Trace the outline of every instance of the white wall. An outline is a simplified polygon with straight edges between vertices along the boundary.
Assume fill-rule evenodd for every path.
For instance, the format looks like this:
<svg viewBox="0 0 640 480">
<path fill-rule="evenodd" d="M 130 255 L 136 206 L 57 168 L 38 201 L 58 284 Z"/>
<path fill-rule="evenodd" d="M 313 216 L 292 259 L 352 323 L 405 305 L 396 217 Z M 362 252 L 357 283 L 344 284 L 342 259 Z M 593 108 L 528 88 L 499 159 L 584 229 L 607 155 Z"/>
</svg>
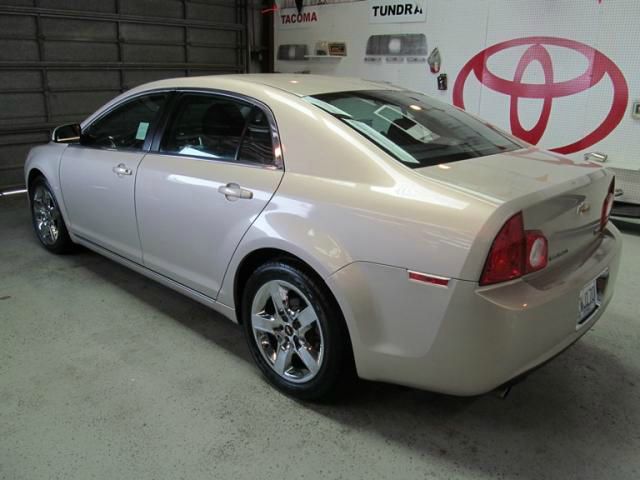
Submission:
<svg viewBox="0 0 640 480">
<path fill-rule="evenodd" d="M 312 73 L 359 77 L 390 82 L 423 92 L 451 102 L 455 82 L 462 68 L 472 57 L 486 48 L 501 42 L 533 36 L 547 36 L 577 41 L 599 51 L 611 60 L 623 74 L 628 88 L 628 98 L 622 118 L 613 131 L 596 144 L 580 148 L 569 156 L 581 157 L 584 152 L 597 150 L 609 154 L 612 166 L 640 169 L 640 120 L 631 118 L 632 103 L 640 98 L 640 0 L 472 0 L 416 0 L 426 7 L 426 21 L 410 23 L 393 23 L 373 24 L 369 22 L 370 1 L 308 6 L 303 11 L 316 13 L 317 22 L 282 24 L 283 15 L 296 13 L 295 9 L 282 9 L 275 14 L 276 48 L 281 44 L 307 44 L 311 54 L 318 40 L 343 41 L 347 43 L 347 57 L 341 60 L 276 61 L 276 70 L 283 72 L 308 71 Z M 558 148 L 572 144 L 596 129 L 608 115 L 614 98 L 611 78 L 607 72 L 599 82 L 581 93 L 552 99 L 548 124 L 538 144 L 546 148 Z M 437 46 L 442 56 L 441 73 L 448 73 L 448 91 L 437 91 L 436 75 L 431 73 L 426 63 L 389 63 L 369 64 L 364 61 L 367 38 L 373 34 L 395 34 L 399 33 L 425 33 L 429 52 Z M 463 99 L 466 109 L 510 131 L 510 96 L 483 86 L 472 72 L 465 83 Z M 600 64 L 598 58 L 588 57 L 566 47 L 551 45 L 542 45 L 552 60 L 553 82 L 569 81 L 586 73 L 586 82 Z M 505 49 L 487 60 L 488 70 L 507 81 L 513 81 L 517 65 L 530 44 Z M 539 98 L 520 98 L 517 113 L 523 127 L 528 130 L 538 122 L 544 101 Z M 528 84 L 543 84 L 545 77 L 540 61 L 532 61 L 524 71 L 521 82 Z"/>
</svg>

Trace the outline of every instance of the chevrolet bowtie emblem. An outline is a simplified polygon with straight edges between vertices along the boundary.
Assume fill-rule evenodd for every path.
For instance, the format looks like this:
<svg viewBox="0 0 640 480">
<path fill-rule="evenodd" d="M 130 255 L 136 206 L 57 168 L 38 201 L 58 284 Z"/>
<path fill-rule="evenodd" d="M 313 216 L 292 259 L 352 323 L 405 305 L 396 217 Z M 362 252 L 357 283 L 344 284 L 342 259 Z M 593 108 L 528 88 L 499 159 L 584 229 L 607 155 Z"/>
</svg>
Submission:
<svg viewBox="0 0 640 480">
<path fill-rule="evenodd" d="M 590 210 L 591 206 L 588 202 L 582 202 L 578 205 L 576 213 L 580 215 L 586 213 Z"/>
</svg>

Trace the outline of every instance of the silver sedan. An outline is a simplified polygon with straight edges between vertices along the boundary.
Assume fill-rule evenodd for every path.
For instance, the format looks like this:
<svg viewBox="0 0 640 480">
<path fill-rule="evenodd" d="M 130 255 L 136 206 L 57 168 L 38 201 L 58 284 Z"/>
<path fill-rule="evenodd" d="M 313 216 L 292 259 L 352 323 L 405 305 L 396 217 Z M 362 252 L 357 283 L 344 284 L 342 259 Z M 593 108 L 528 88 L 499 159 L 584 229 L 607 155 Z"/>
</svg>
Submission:
<svg viewBox="0 0 640 480">
<path fill-rule="evenodd" d="M 112 100 L 80 124 L 58 126 L 49 144 L 31 150 L 25 169 L 35 231 L 44 247 L 55 253 L 68 252 L 76 243 L 92 249 L 200 302 L 243 325 L 254 360 L 270 382 L 284 392 L 307 400 L 334 395 L 353 375 L 458 395 L 477 395 L 507 384 L 561 352 L 585 333 L 599 319 L 612 297 L 622 241 L 608 218 L 615 192 L 612 174 L 595 163 L 577 161 L 533 147 L 456 108 L 415 92 L 359 80 L 307 75 L 235 75 L 164 80 L 137 87 Z"/>
</svg>

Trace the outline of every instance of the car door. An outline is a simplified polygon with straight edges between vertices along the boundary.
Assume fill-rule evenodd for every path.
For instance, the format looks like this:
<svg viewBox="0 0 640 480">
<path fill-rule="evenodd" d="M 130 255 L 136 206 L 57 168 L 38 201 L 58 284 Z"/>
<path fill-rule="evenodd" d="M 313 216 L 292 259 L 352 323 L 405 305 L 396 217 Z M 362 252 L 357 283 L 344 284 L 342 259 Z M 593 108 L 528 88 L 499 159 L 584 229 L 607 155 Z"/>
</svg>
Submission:
<svg viewBox="0 0 640 480">
<path fill-rule="evenodd" d="M 128 259 L 141 263 L 142 258 L 135 211 L 134 190 L 138 165 L 151 145 L 152 129 L 167 98 L 168 93 L 158 92 L 139 96 L 125 101 L 101 116 L 83 129 L 80 143 L 71 145 L 64 151 L 61 161 L 60 178 L 65 206 L 68 213 L 70 227 L 74 234 Z"/>
<path fill-rule="evenodd" d="M 253 101 L 222 94 L 183 92 L 176 101 L 161 139 L 156 141 L 158 151 L 146 155 L 139 168 L 136 190 L 136 205 L 144 265 L 151 269 L 212 298 L 216 297 L 229 261 L 242 236 L 265 207 L 275 192 L 283 175 L 275 124 L 269 110 Z"/>
</svg>

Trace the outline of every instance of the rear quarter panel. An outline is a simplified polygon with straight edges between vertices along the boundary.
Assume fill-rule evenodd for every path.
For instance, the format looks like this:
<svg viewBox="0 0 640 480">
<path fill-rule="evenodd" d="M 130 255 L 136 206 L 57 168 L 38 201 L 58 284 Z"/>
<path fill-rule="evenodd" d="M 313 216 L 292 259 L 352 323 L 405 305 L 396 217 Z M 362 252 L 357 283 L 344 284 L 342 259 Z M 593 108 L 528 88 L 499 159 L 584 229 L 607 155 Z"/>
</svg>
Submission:
<svg viewBox="0 0 640 480">
<path fill-rule="evenodd" d="M 300 257 L 325 278 L 352 262 L 364 261 L 394 266 L 458 279 L 471 245 L 487 219 L 496 207 L 496 203 L 468 192 L 461 192 L 428 179 L 400 164 L 367 140 L 331 116 L 296 97 L 282 92 L 272 92 L 271 106 L 278 124 L 285 165 L 284 178 L 275 196 L 247 233 L 235 252 L 218 298 L 223 303 L 233 307 L 233 279 L 239 264 L 246 255 L 259 248 L 279 248 Z"/>
</svg>

